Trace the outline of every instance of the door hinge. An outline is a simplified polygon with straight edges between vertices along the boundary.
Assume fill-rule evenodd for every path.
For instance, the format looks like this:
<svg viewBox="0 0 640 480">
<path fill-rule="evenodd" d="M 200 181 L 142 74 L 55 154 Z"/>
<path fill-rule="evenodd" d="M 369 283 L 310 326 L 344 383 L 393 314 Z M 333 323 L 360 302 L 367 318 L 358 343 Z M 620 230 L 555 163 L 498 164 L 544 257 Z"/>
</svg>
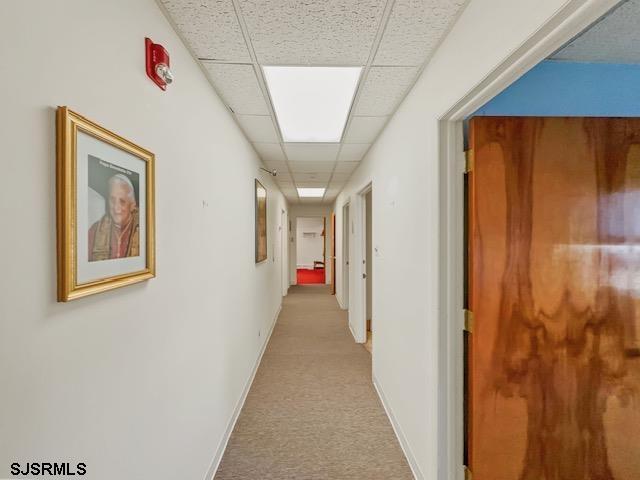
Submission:
<svg viewBox="0 0 640 480">
<path fill-rule="evenodd" d="M 470 150 L 465 151 L 465 173 L 469 173 L 473 171 L 474 165 L 474 150 L 472 149 L 468 149 Z"/>
<path fill-rule="evenodd" d="M 473 312 L 465 308 L 464 313 L 464 330 L 469 333 L 472 333 L 473 331 L 474 316 Z"/>
<path fill-rule="evenodd" d="M 367 277 L 366 273 L 363 273 L 362 276 L 363 279 L 366 279 Z"/>
<path fill-rule="evenodd" d="M 464 469 L 465 480 L 472 480 L 473 476 L 472 475 L 471 469 L 470 471 L 469 467 L 465 466 Z"/>
</svg>

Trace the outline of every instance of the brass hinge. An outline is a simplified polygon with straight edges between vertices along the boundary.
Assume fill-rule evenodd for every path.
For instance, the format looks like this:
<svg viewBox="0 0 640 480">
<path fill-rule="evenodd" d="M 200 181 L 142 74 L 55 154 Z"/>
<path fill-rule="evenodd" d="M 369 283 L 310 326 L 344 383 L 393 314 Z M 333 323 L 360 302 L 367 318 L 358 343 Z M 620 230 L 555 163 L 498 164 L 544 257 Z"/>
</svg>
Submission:
<svg viewBox="0 0 640 480">
<path fill-rule="evenodd" d="M 464 330 L 467 332 L 472 333 L 473 331 L 474 316 L 473 312 L 465 308 L 464 313 Z"/>
<path fill-rule="evenodd" d="M 468 149 L 470 150 L 465 151 L 465 173 L 469 173 L 473 171 L 474 165 L 474 150 L 472 149 Z"/>
<path fill-rule="evenodd" d="M 465 466 L 464 468 L 465 476 L 465 480 L 472 480 L 472 473 L 469 467 Z"/>
</svg>

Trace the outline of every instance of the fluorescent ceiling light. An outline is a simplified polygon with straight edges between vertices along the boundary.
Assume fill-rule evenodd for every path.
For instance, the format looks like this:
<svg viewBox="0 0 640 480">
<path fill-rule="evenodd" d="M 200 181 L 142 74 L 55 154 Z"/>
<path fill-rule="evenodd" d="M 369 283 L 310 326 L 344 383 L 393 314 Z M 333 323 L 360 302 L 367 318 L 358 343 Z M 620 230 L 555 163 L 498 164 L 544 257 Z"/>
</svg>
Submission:
<svg viewBox="0 0 640 480">
<path fill-rule="evenodd" d="M 360 76 L 361 67 L 312 67 L 264 66 L 263 70 L 284 142 L 340 142 Z"/>
<path fill-rule="evenodd" d="M 319 198 L 323 197 L 325 190 L 325 188 L 297 188 L 299 198 L 300 197 L 306 197 Z"/>
</svg>

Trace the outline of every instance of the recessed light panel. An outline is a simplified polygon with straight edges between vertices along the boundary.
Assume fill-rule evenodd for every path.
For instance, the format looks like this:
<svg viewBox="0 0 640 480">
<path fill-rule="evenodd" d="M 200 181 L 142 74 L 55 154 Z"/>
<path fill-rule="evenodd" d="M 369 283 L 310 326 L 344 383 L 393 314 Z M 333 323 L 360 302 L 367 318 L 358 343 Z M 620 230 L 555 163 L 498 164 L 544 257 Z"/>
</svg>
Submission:
<svg viewBox="0 0 640 480">
<path fill-rule="evenodd" d="M 320 198 L 324 196 L 325 188 L 297 188 L 298 196 L 302 198 Z"/>
<path fill-rule="evenodd" d="M 340 142 L 360 76 L 361 67 L 312 67 L 266 66 L 263 69 L 284 142 Z"/>
</svg>

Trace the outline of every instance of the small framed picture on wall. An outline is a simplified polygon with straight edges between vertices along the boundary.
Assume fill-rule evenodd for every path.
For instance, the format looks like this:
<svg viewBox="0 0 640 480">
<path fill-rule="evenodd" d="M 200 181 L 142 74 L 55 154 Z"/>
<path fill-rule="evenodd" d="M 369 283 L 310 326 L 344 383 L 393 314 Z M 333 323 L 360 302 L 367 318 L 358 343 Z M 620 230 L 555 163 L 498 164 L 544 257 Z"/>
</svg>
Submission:
<svg viewBox="0 0 640 480">
<path fill-rule="evenodd" d="M 267 258 L 267 189 L 255 178 L 255 262 L 258 263 L 265 261 Z"/>
<path fill-rule="evenodd" d="M 64 107 L 59 107 L 57 111 L 57 248 L 58 258 L 58 301 L 63 302 L 143 281 L 155 276 L 154 169 L 154 154 Z"/>
</svg>

